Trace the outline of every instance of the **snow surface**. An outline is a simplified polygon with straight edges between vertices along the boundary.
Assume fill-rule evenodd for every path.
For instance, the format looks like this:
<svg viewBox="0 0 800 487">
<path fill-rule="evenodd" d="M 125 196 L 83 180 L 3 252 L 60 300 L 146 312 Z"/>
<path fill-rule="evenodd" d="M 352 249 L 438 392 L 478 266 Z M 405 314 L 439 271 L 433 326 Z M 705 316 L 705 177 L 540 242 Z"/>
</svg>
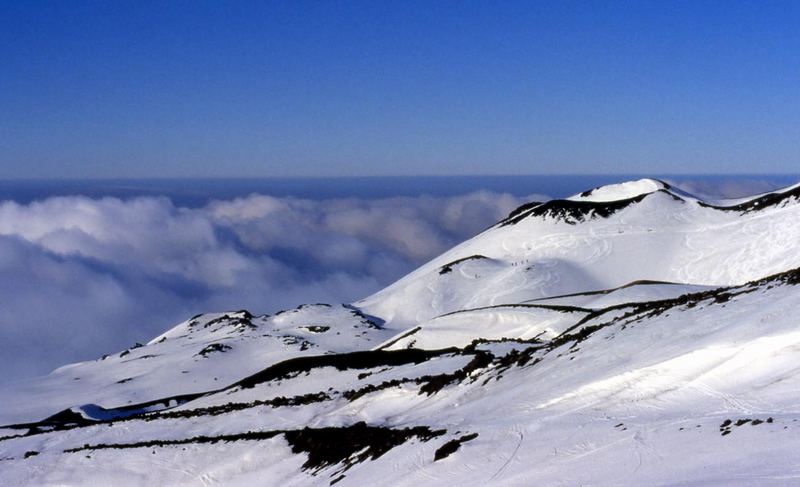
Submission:
<svg viewBox="0 0 800 487">
<path fill-rule="evenodd" d="M 389 326 L 405 327 L 457 310 L 521 302 L 560 295 L 620 287 L 639 279 L 686 284 L 717 286 L 739 284 L 764 276 L 800 266 L 800 256 L 795 243 L 800 233 L 800 208 L 793 197 L 785 205 L 744 213 L 706 206 L 699 200 L 661 190 L 649 194 L 605 218 L 590 214 L 583 222 L 548 216 L 532 216 L 512 225 L 498 225 L 459 245 L 386 288 L 355 304 L 367 312 L 385 319 Z M 455 264 L 450 272 L 441 275 L 442 266 L 471 256 L 484 256 Z"/>
<path fill-rule="evenodd" d="M 352 305 L 310 305 L 271 316 L 253 316 L 244 311 L 198 315 L 147 343 L 94 361 L 65 366 L 44 377 L 3 388 L 0 399 L 0 485 L 455 485 L 797 485 L 800 481 L 800 330 L 795 310 L 800 309 L 800 221 L 795 188 L 724 205 L 709 204 L 653 179 L 595 189 L 567 200 L 529 206 L 370 297 Z"/>
<path fill-rule="evenodd" d="M 642 195 L 649 194 L 659 190 L 668 188 L 667 184 L 657 180 L 645 178 L 640 180 L 608 185 L 593 189 L 573 196 L 567 199 L 584 201 L 603 202 L 614 201 L 627 199 Z"/>
</svg>

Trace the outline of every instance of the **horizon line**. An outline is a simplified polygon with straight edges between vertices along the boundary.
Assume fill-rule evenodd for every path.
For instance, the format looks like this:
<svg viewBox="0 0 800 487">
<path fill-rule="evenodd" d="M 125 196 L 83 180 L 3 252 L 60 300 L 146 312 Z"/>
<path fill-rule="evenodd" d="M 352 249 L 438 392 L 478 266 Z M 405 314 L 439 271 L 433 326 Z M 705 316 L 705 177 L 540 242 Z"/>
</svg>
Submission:
<svg viewBox="0 0 800 487">
<path fill-rule="evenodd" d="M 653 178 L 678 177 L 800 177 L 800 172 L 789 172 L 715 173 L 711 172 L 701 173 L 588 173 L 575 174 L 569 173 L 529 174 L 522 173 L 512 174 L 462 174 L 456 175 L 434 174 L 404 175 L 341 175 L 319 176 L 152 176 L 84 177 L 0 177 L 0 182 L 64 182 L 103 181 L 111 182 L 118 181 L 165 181 L 186 180 L 209 181 L 213 180 L 222 181 L 263 180 L 335 180 L 358 179 L 403 179 L 424 178 L 439 179 L 462 178 L 495 178 L 538 177 L 546 178 L 567 177 L 630 177 Z"/>
</svg>

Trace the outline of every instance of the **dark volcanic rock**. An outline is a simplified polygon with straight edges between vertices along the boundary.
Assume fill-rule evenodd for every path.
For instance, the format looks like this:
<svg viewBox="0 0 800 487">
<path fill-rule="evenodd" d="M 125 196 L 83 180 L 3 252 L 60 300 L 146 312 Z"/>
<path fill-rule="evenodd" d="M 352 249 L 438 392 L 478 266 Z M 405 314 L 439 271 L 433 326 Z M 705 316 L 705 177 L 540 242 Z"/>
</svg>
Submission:
<svg viewBox="0 0 800 487">
<path fill-rule="evenodd" d="M 645 193 L 632 198 L 613 201 L 604 201 L 600 202 L 590 201 L 552 200 L 545 203 L 530 205 L 523 205 L 497 224 L 500 227 L 515 224 L 529 217 L 549 217 L 572 225 L 596 218 L 606 218 L 631 205 L 642 201 L 652 193 Z M 684 201 L 682 198 L 664 189 L 655 191 L 664 193 L 679 201 Z"/>
<path fill-rule="evenodd" d="M 439 272 L 440 275 L 448 274 L 452 271 L 453 267 L 461 263 L 471 260 L 478 260 L 489 259 L 482 255 L 474 255 L 455 260 L 440 267 Z"/>
<path fill-rule="evenodd" d="M 447 442 L 438 449 L 436 451 L 434 457 L 434 461 L 438 461 L 443 459 L 447 457 L 456 452 L 460 448 L 463 443 L 470 441 L 478 437 L 478 433 L 473 433 Z"/>
</svg>

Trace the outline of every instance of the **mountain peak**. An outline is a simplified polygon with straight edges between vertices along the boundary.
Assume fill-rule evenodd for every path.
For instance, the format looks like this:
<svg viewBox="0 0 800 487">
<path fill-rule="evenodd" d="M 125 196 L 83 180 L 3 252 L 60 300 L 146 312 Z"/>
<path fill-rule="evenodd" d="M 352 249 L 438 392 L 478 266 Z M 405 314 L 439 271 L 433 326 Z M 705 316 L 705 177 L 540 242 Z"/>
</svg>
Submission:
<svg viewBox="0 0 800 487">
<path fill-rule="evenodd" d="M 652 193 L 661 190 L 666 190 L 670 189 L 670 185 L 662 181 L 655 179 L 646 178 L 637 180 L 602 186 L 566 198 L 573 201 L 605 202 L 630 199 L 639 196 Z"/>
</svg>

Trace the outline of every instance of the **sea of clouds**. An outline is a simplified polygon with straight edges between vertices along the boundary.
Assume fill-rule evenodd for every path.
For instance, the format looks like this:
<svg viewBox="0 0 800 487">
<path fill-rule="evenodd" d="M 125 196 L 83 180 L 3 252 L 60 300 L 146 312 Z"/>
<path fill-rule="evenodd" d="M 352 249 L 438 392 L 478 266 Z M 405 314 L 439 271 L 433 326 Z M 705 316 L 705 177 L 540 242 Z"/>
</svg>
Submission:
<svg viewBox="0 0 800 487">
<path fill-rule="evenodd" d="M 146 197 L 132 199 L 71 197 L 54 197 L 24 205 L 9 201 L 0 203 L 0 364 L 3 382 L 47 372 L 62 364 L 94 358 L 146 340 L 196 313 L 247 308 L 255 313 L 267 313 L 309 302 L 351 302 L 375 292 L 450 247 L 478 233 L 532 197 L 521 198 L 506 194 L 479 192 L 456 197 L 403 197 L 380 199 L 343 199 L 320 201 L 255 195 L 227 201 L 214 201 L 202 208 L 178 208 L 168 198 Z"/>
</svg>

